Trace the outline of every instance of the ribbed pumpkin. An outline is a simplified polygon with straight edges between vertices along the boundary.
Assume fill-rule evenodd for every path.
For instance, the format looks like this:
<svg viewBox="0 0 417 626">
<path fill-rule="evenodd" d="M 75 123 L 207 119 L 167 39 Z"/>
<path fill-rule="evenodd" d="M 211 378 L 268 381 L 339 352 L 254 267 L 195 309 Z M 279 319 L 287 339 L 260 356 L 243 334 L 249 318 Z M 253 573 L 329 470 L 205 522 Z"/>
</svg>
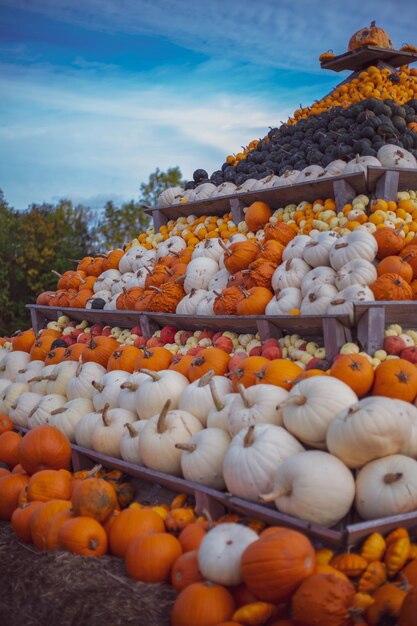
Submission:
<svg viewBox="0 0 417 626">
<path fill-rule="evenodd" d="M 401 234 L 400 230 L 395 230 L 391 228 L 386 227 L 375 230 L 374 236 L 378 245 L 377 258 L 382 259 L 389 256 L 399 254 L 403 249 L 405 245 L 405 238 Z"/>
<path fill-rule="evenodd" d="M 15 432 L 11 431 L 7 431 L 0 434 L 0 462 L 5 463 L 11 469 L 19 463 L 19 445 L 21 441 L 21 435 Z"/>
<path fill-rule="evenodd" d="M 413 276 L 413 269 L 407 261 L 413 257 L 412 253 L 401 258 L 400 256 L 390 256 L 386 257 L 378 264 L 377 269 L 377 275 L 380 276 L 391 273 L 397 274 L 401 276 L 407 283 L 411 283 Z"/>
<path fill-rule="evenodd" d="M 122 558 L 126 556 L 126 551 L 130 542 L 136 537 L 145 535 L 150 532 L 161 533 L 165 532 L 165 526 L 161 517 L 156 513 L 150 510 L 129 508 L 122 511 L 117 515 L 112 524 L 109 534 L 109 544 L 111 553 Z"/>
<path fill-rule="evenodd" d="M 29 329 L 24 331 L 18 331 L 11 339 L 12 347 L 13 351 L 21 351 L 29 353 L 36 339 L 33 329 Z"/>
<path fill-rule="evenodd" d="M 61 548 L 65 549 L 72 553 L 85 556 L 101 556 L 107 552 L 107 544 L 108 542 L 106 532 L 100 523 L 90 517 L 84 517 L 80 516 L 66 521 L 61 525 L 58 531 L 58 542 Z"/>
<path fill-rule="evenodd" d="M 33 474 L 38 471 L 45 469 L 69 469 L 71 461 L 71 446 L 65 435 L 57 429 L 48 425 L 42 425 L 28 432 L 21 440 L 19 446 L 19 462 L 28 474 Z"/>
<path fill-rule="evenodd" d="M 157 583 L 161 583 L 169 580 L 172 567 L 177 558 L 182 555 L 182 549 L 178 540 L 174 536 L 167 533 L 152 533 L 147 535 L 134 538 L 129 544 L 126 552 L 125 561 L 128 574 L 133 578 L 144 582 Z"/>
<path fill-rule="evenodd" d="M 203 350 L 196 356 L 192 362 L 188 372 L 188 377 L 191 382 L 200 378 L 210 370 L 214 370 L 214 374 L 220 376 L 225 374 L 228 370 L 229 356 L 226 352 L 218 348 L 211 347 L 213 348 L 207 348 Z"/>
<path fill-rule="evenodd" d="M 245 217 L 245 221 L 250 231 L 255 233 L 259 230 L 264 228 L 265 225 L 269 220 L 272 215 L 272 212 L 270 207 L 266 202 L 256 201 L 249 206 L 246 210 Z"/>
<path fill-rule="evenodd" d="M 104 522 L 110 516 L 117 504 L 117 498 L 115 489 L 110 483 L 102 479 L 93 477 L 81 481 L 75 484 L 73 490 L 71 498 L 72 506 L 75 514 L 79 516 L 91 517 L 100 522 Z"/>
<path fill-rule="evenodd" d="M 8 416 L 4 414 L 0 414 L 0 434 L 5 433 L 3 432 L 11 431 L 14 429 L 14 425 L 12 421 Z"/>
<path fill-rule="evenodd" d="M 243 294 L 238 285 L 227 286 L 221 293 L 214 292 L 218 295 L 214 301 L 213 308 L 215 315 L 235 315 L 238 302 L 243 299 Z"/>
<path fill-rule="evenodd" d="M 410 244 L 406 246 L 399 252 L 399 257 L 403 258 L 407 257 L 407 261 L 413 270 L 413 279 L 417 278 L 417 247 L 416 243 L 411 242 Z"/>
<path fill-rule="evenodd" d="M 292 615 L 295 621 L 307 626 L 314 626 L 319 623 L 322 626 L 346 626 L 349 622 L 349 610 L 352 604 L 355 593 L 354 587 L 349 581 L 341 579 L 337 576 L 316 574 L 303 581 L 293 596 L 291 605 L 292 609 Z"/>
<path fill-rule="evenodd" d="M 198 582 L 202 582 L 204 579 L 199 569 L 198 560 L 198 551 L 197 549 L 189 551 L 177 558 L 173 565 L 171 573 L 171 585 L 179 592 L 191 584 Z"/>
<path fill-rule="evenodd" d="M 265 228 L 265 237 L 266 241 L 273 239 L 285 246 L 296 236 L 296 229 L 291 226 L 284 223 L 284 222 L 268 223 Z"/>
<path fill-rule="evenodd" d="M 262 259 L 267 260 L 273 263 L 277 266 L 281 264 L 282 260 L 282 257 L 285 247 L 284 245 L 274 239 L 270 239 L 267 241 L 263 241 L 259 246 L 259 251 L 257 256 L 257 260 Z"/>
<path fill-rule="evenodd" d="M 387 360 L 381 363 L 376 369 L 374 383 L 372 390 L 373 395 L 386 397 L 403 400 L 407 402 L 413 402 L 417 395 L 417 370 L 416 366 L 403 358 Z"/>
<path fill-rule="evenodd" d="M 333 364 L 330 370 L 330 375 L 335 377 L 349 385 L 359 398 L 365 396 L 370 390 L 374 381 L 374 371 L 371 362 L 365 356 L 357 354 L 349 355 L 338 355 Z"/>
<path fill-rule="evenodd" d="M 164 347 L 159 347 L 149 348 L 151 349 L 146 348 L 140 353 L 135 362 L 135 370 L 147 369 L 153 371 L 159 371 L 168 369 L 172 359 L 172 353 Z"/>
<path fill-rule="evenodd" d="M 128 345 L 118 347 L 113 353 L 112 353 L 108 361 L 107 368 L 108 371 L 119 370 L 123 370 L 132 373 L 135 371 L 135 364 L 138 357 L 142 354 L 140 350 L 134 346 Z"/>
<path fill-rule="evenodd" d="M 372 21 L 369 27 L 362 28 L 354 33 L 349 40 L 348 48 L 349 52 L 365 46 L 373 46 L 391 49 L 395 48 L 387 32 L 381 28 L 376 26 L 376 22 Z"/>
<path fill-rule="evenodd" d="M 367 623 L 371 626 L 380 626 L 380 624 L 387 623 L 395 624 L 401 610 L 402 605 L 407 595 L 407 590 L 406 586 L 400 583 L 387 583 L 376 590 L 373 594 L 374 602 L 366 611 L 365 615 Z"/>
<path fill-rule="evenodd" d="M 402 605 L 398 621 L 398 626 L 415 626 L 416 621 L 417 609 L 417 587 L 415 587 L 409 591 Z"/>
<path fill-rule="evenodd" d="M 242 286 L 248 289 L 256 286 L 271 289 L 271 284 L 272 278 L 277 266 L 275 262 L 262 258 L 257 258 L 249 267 L 247 270 L 243 270 L 242 273 L 245 278 Z"/>
<path fill-rule="evenodd" d="M 208 582 L 197 582 L 188 586 L 181 592 L 176 600 L 172 610 L 171 619 L 172 626 L 212 626 L 216 626 L 220 623 L 231 619 L 235 606 L 233 598 L 229 591 L 224 587 Z"/>
<path fill-rule="evenodd" d="M 59 512 L 71 509 L 71 501 L 63 500 L 50 500 L 34 511 L 30 520 L 30 529 L 33 542 L 38 549 L 45 550 L 46 546 L 47 536 L 50 524 L 55 515 Z"/>
<path fill-rule="evenodd" d="M 381 275 L 374 283 L 373 282 L 370 286 L 376 300 L 396 301 L 413 300 L 413 293 L 410 286 L 399 274 L 391 273 Z"/>
<path fill-rule="evenodd" d="M 244 297 L 237 303 L 236 310 L 237 315 L 264 315 L 266 306 L 273 297 L 273 293 L 268 288 L 260 286 L 255 286 L 247 290 L 242 287 L 240 288 Z"/>
<path fill-rule="evenodd" d="M 256 384 L 257 380 L 256 373 L 262 370 L 269 362 L 265 357 L 259 356 L 253 356 L 251 357 L 247 357 L 241 360 L 237 368 L 231 372 L 230 378 L 232 382 L 234 392 L 238 392 L 238 385 L 241 384 L 246 388 Z"/>
<path fill-rule="evenodd" d="M 45 502 L 49 500 L 55 499 L 70 500 L 72 489 L 72 476 L 70 472 L 66 470 L 43 470 L 34 474 L 29 480 L 27 494 L 29 501 L 38 501 Z"/>
<path fill-rule="evenodd" d="M 19 496 L 22 489 L 28 482 L 28 476 L 21 474 L 9 474 L 0 478 L 0 520 L 10 520 L 14 510 L 17 508 Z"/>
<path fill-rule="evenodd" d="M 40 502 L 33 501 L 22 505 L 15 509 L 11 517 L 11 525 L 17 536 L 23 543 L 32 543 L 32 538 L 30 530 L 30 520 L 34 511 L 44 504 Z"/>
<path fill-rule="evenodd" d="M 315 569 L 316 559 L 314 549 L 307 537 L 293 530 L 277 527 L 271 534 L 265 535 L 248 546 L 243 554 L 241 564 L 244 581 L 250 591 L 259 599 L 269 602 L 277 603 L 289 597 L 305 578 L 312 575 Z"/>
<path fill-rule="evenodd" d="M 194 356 L 190 355 L 174 355 L 168 369 L 176 371 L 182 374 L 188 378 L 188 372 L 192 362 L 194 360 Z"/>
<path fill-rule="evenodd" d="M 92 337 L 83 352 L 83 361 L 88 362 L 92 361 L 98 363 L 106 368 L 109 359 L 112 354 L 119 346 L 118 342 L 113 337 L 105 336 Z"/>
<path fill-rule="evenodd" d="M 198 549 L 202 541 L 206 534 L 209 527 L 208 522 L 203 522 L 197 521 L 187 525 L 184 529 L 182 529 L 178 537 L 181 546 L 184 553 Z"/>
<path fill-rule="evenodd" d="M 232 274 L 233 274 L 241 270 L 247 269 L 251 263 L 255 260 L 259 252 L 259 248 L 257 244 L 249 240 L 241 241 L 242 242 L 232 243 L 228 248 L 224 247 L 224 264 L 227 270 Z"/>
<path fill-rule="evenodd" d="M 271 384 L 282 387 L 287 390 L 290 390 L 298 376 L 303 372 L 302 368 L 291 361 L 283 359 L 274 359 L 262 367 L 255 375 L 257 380 L 257 384 Z"/>
</svg>

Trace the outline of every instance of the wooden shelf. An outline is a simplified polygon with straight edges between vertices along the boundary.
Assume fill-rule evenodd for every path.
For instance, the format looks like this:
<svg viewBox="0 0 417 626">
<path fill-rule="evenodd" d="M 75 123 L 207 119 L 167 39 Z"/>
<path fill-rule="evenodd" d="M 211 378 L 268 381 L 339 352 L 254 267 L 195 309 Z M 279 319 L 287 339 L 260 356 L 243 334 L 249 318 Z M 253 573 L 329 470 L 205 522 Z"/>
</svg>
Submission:
<svg viewBox="0 0 417 626">
<path fill-rule="evenodd" d="M 338 72 L 348 70 L 356 72 L 378 63 L 378 61 L 383 62 L 394 68 L 417 61 L 417 53 L 406 52 L 373 46 L 365 46 L 358 49 L 341 54 L 328 61 L 321 63 L 321 68 Z"/>
</svg>

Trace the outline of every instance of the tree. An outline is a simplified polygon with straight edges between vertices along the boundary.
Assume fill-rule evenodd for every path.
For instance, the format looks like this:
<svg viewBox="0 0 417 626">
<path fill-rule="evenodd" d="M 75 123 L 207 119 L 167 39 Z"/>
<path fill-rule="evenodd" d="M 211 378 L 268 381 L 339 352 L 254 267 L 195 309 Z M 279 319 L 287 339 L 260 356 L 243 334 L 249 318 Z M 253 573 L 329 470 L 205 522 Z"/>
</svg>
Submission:
<svg viewBox="0 0 417 626">
<path fill-rule="evenodd" d="M 182 178 L 182 174 L 179 166 L 174 166 L 176 167 L 168 168 L 166 172 L 160 171 L 158 167 L 154 172 L 150 174 L 149 179 L 147 183 L 141 183 L 140 188 L 140 194 L 139 203 L 146 207 L 153 207 L 157 205 L 157 199 L 161 192 L 170 187 L 185 185 L 185 181 Z"/>
<path fill-rule="evenodd" d="M 124 243 L 130 241 L 138 236 L 149 224 L 149 217 L 144 213 L 143 206 L 132 199 L 130 202 L 122 204 L 121 207 L 117 207 L 112 201 L 108 201 L 105 206 L 103 215 L 100 217 L 94 232 L 96 243 L 101 252 L 106 252 L 112 249 L 122 247 Z"/>
<path fill-rule="evenodd" d="M 12 293 L 12 288 L 14 280 L 14 270 L 13 265 L 15 257 L 15 244 L 18 231 L 17 221 L 18 221 L 16 212 L 10 207 L 4 198 L 3 192 L 0 189 L 0 282 L 1 286 L 0 293 L 0 329 L 1 333 L 5 333 L 10 329 L 16 330 L 15 326 L 16 322 L 16 308 Z"/>
</svg>

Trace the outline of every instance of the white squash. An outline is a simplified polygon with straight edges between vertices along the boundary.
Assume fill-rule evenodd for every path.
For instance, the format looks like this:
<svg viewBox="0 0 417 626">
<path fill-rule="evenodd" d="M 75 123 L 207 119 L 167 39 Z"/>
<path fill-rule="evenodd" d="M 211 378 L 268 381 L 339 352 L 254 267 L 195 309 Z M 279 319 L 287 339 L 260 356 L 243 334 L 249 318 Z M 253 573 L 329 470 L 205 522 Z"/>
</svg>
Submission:
<svg viewBox="0 0 417 626">
<path fill-rule="evenodd" d="M 298 176 L 295 182 L 298 183 L 309 182 L 309 181 L 317 179 L 319 175 L 323 173 L 324 171 L 323 167 L 314 164 L 308 166 L 301 171 Z"/>
<path fill-rule="evenodd" d="M 282 255 L 282 260 L 287 261 L 293 258 L 302 258 L 304 249 L 311 241 L 311 237 L 307 235 L 298 235 L 288 243 L 285 248 Z"/>
<path fill-rule="evenodd" d="M 252 189 L 257 182 L 257 179 L 250 178 L 245 181 L 240 185 L 236 188 L 235 193 L 246 193 L 252 190 Z"/>
<path fill-rule="evenodd" d="M 116 296 L 122 294 L 123 290 L 127 288 L 127 285 L 133 276 L 133 272 L 125 272 L 121 277 L 113 282 L 110 289 L 112 296 Z"/>
<path fill-rule="evenodd" d="M 93 406 L 96 411 L 103 409 L 106 404 L 108 404 L 110 409 L 117 407 L 120 391 L 120 387 L 129 377 L 129 373 L 123 370 L 114 370 L 109 372 L 108 372 L 98 381 L 92 381 L 91 384 L 95 391 L 92 397 Z"/>
<path fill-rule="evenodd" d="M 196 314 L 196 309 L 198 305 L 202 300 L 207 298 L 209 293 L 206 289 L 192 289 L 188 294 L 181 299 L 176 308 L 176 314 L 181 315 L 192 315 Z"/>
<path fill-rule="evenodd" d="M 131 264 L 131 270 L 135 273 L 141 269 L 147 267 L 153 267 L 156 260 L 157 253 L 154 249 L 148 250 L 146 249 L 142 252 L 140 252 L 135 255 L 133 260 Z"/>
<path fill-rule="evenodd" d="M 46 394 L 47 385 L 48 381 L 48 376 L 52 374 L 56 365 L 52 365 L 44 366 L 44 368 L 32 378 L 30 378 L 28 382 L 30 386 L 30 391 L 44 395 Z"/>
<path fill-rule="evenodd" d="M 2 378 L 10 380 L 12 382 L 14 381 L 16 376 L 20 370 L 24 369 L 28 365 L 30 358 L 29 354 L 27 352 L 19 351 L 11 351 L 13 352 L 8 352 L 6 356 L 2 361 L 0 368 Z"/>
<path fill-rule="evenodd" d="M 175 410 L 170 410 L 171 403 L 168 399 L 160 413 L 151 417 L 142 431 L 139 442 L 139 449 L 140 455 L 145 465 L 152 469 L 181 477 L 181 451 L 174 446 L 178 443 L 187 443 L 191 437 L 202 429 L 201 422 L 191 414 L 185 411 Z"/>
<path fill-rule="evenodd" d="M 328 427 L 330 423 L 342 409 L 348 408 L 359 400 L 357 396 L 347 384 L 331 376 L 319 376 L 303 380 L 295 385 L 290 391 L 287 399 L 283 404 L 283 422 L 288 431 L 306 445 L 322 449 L 326 449 L 326 436 Z"/>
<path fill-rule="evenodd" d="M 326 176 L 332 177 L 333 176 L 338 176 L 345 172 L 344 171 L 346 167 L 346 162 L 340 159 L 336 159 L 328 164 L 325 169 L 326 173 Z"/>
<path fill-rule="evenodd" d="M 139 465 L 143 465 L 143 464 L 139 449 L 139 439 L 142 431 L 147 423 L 145 420 L 138 420 L 130 424 L 129 422 L 125 424 L 125 430 L 120 441 L 120 448 L 121 458 L 125 461 Z"/>
<path fill-rule="evenodd" d="M 231 275 L 226 268 L 223 268 L 218 271 L 210 280 L 208 284 L 208 291 L 221 291 L 226 288 Z M 213 241 L 212 239 L 207 241 Z"/>
<path fill-rule="evenodd" d="M 148 375 L 148 379 L 142 383 L 136 393 L 137 411 L 140 418 L 147 420 L 161 411 L 167 401 L 170 400 L 172 409 L 176 409 L 178 406 L 179 399 L 183 390 L 190 384 L 187 378 L 178 372 L 171 370 L 162 370 L 158 372 L 152 372 L 148 370 L 140 370 Z"/>
<path fill-rule="evenodd" d="M 98 292 L 93 297 L 88 300 L 85 306 L 85 308 L 91 310 L 93 307 L 93 303 L 96 299 L 100 299 L 104 300 L 105 304 L 109 303 L 112 299 L 112 295 L 110 291 L 106 291 L 102 290 L 103 291 Z"/>
<path fill-rule="evenodd" d="M 290 434 L 284 428 L 270 424 L 257 424 L 250 426 L 247 430 L 243 429 L 233 438 L 224 458 L 223 474 L 227 489 L 232 495 L 250 500 L 257 501 L 260 493 L 267 493 L 272 490 L 275 472 L 278 466 L 290 455 L 303 451 L 303 446 Z"/>
<path fill-rule="evenodd" d="M 213 197 L 228 195 L 234 194 L 236 190 L 236 186 L 234 183 L 230 182 L 224 182 L 219 185 L 213 193 L 212 196 Z"/>
<path fill-rule="evenodd" d="M 184 289 L 187 294 L 193 290 L 191 289 L 202 290 L 207 290 L 210 281 L 219 270 L 219 265 L 214 259 L 206 257 L 200 257 L 194 259 L 188 264 L 184 284 Z"/>
<path fill-rule="evenodd" d="M 337 289 L 333 285 L 324 283 L 325 284 L 320 284 L 309 291 L 308 292 L 303 299 L 300 306 L 301 314 L 306 315 L 314 315 L 319 316 L 325 314 L 331 301 L 333 300 L 338 293 Z"/>
<path fill-rule="evenodd" d="M 228 418 L 228 429 L 233 438 L 242 428 L 246 429 L 253 424 L 268 423 L 282 426 L 283 422 L 281 404 L 288 398 L 288 392 L 284 389 L 274 385 L 262 384 L 258 384 L 245 389 L 242 385 L 238 385 L 239 393 L 233 401 L 230 406 Z"/>
<path fill-rule="evenodd" d="M 304 248 L 302 255 L 303 260 L 312 267 L 326 266 L 330 266 L 329 256 L 330 250 L 337 239 L 340 239 L 340 234 L 334 231 L 323 231 L 313 235 L 310 242 Z"/>
<path fill-rule="evenodd" d="M 292 310 L 300 308 L 302 297 L 300 289 L 293 287 L 287 287 L 278 292 L 278 294 L 268 302 L 265 311 L 265 315 L 288 315 Z"/>
<path fill-rule="evenodd" d="M 209 183 L 203 183 L 199 185 L 195 188 L 196 198 L 196 200 L 203 200 L 208 198 L 211 197 L 216 190 L 216 185 L 213 184 L 208 182 Z"/>
<path fill-rule="evenodd" d="M 137 415 L 124 409 L 116 408 L 112 408 L 103 408 L 101 419 L 97 421 L 92 429 L 91 438 L 91 448 L 102 454 L 118 458 L 121 456 L 120 449 L 120 441 L 125 429 L 125 424 L 137 421 Z"/>
<path fill-rule="evenodd" d="M 220 428 L 228 432 L 228 420 L 229 410 L 231 403 L 238 395 L 234 393 L 229 393 L 220 399 L 217 393 L 217 388 L 210 381 L 209 385 L 213 401 L 213 405 L 207 416 L 207 428 Z"/>
<path fill-rule="evenodd" d="M 230 442 L 230 436 L 223 430 L 219 428 L 208 428 L 200 431 L 193 435 L 189 441 L 185 443 L 177 443 L 175 447 L 182 451 L 181 460 L 181 467 L 183 475 L 186 480 L 190 480 L 214 489 L 223 490 L 225 486 L 223 475 L 223 464 L 226 452 Z"/>
<path fill-rule="evenodd" d="M 28 416 L 28 425 L 31 429 L 44 424 L 49 424 L 52 411 L 63 406 L 67 401 L 67 397 L 59 394 L 51 394 L 42 396 L 41 400 L 36 404 Z"/>
<path fill-rule="evenodd" d="M 184 190 L 179 185 L 175 187 L 170 187 L 166 189 L 158 196 L 157 205 L 160 208 L 168 207 L 174 203 L 175 199 L 182 196 Z"/>
<path fill-rule="evenodd" d="M 274 187 L 277 185 L 277 181 L 279 180 L 279 177 L 273 174 L 272 174 L 258 180 L 257 181 L 256 183 L 252 188 L 253 191 L 257 191 Z"/>
<path fill-rule="evenodd" d="M 370 262 L 364 259 L 357 258 L 350 261 L 339 269 L 336 274 L 335 283 L 336 286 L 340 291 L 352 285 L 371 285 L 377 278 L 377 272 L 375 266 Z"/>
<path fill-rule="evenodd" d="M 77 369 L 73 377 L 68 381 L 67 388 L 67 396 L 69 400 L 80 398 L 86 398 L 91 399 L 96 391 L 91 383 L 94 381 L 99 381 L 106 373 L 106 369 L 98 363 L 90 362 L 85 363 L 79 362 Z"/>
<path fill-rule="evenodd" d="M 75 442 L 80 446 L 88 449 L 92 449 L 92 443 L 91 441 L 93 429 L 98 422 L 102 421 L 103 412 L 109 407 L 105 407 L 102 411 L 88 413 L 81 418 L 77 424 L 74 430 L 74 434 Z"/>
<path fill-rule="evenodd" d="M 283 289 L 289 287 L 293 287 L 300 288 L 303 279 L 310 270 L 311 268 L 302 258 L 292 258 L 279 266 L 275 271 L 272 277 L 272 287 L 274 291 Z"/>
<path fill-rule="evenodd" d="M 206 426 L 207 421 L 207 417 L 211 409 L 215 406 L 212 393 L 213 386 L 216 394 L 220 397 L 232 392 L 233 384 L 227 377 L 221 376 L 215 376 L 214 370 L 211 370 L 202 377 L 194 381 L 183 389 L 178 402 L 178 408 L 191 413 L 200 420 L 203 426 Z"/>
<path fill-rule="evenodd" d="M 71 400 L 63 406 L 52 411 L 49 420 L 49 424 L 55 427 L 66 435 L 66 436 L 71 442 L 75 442 L 75 427 L 83 416 L 92 412 L 94 408 L 91 400 L 86 398 L 79 398 L 77 399 Z"/>
<path fill-rule="evenodd" d="M 142 267 L 133 272 L 131 276 L 126 285 L 127 290 L 128 289 L 136 287 L 144 288 L 146 279 L 149 273 L 147 267 L 151 268 L 148 266 L 146 267 Z"/>
<path fill-rule="evenodd" d="M 93 290 L 95 294 L 101 290 L 110 291 L 114 281 L 119 280 L 121 276 L 121 274 L 118 270 L 114 269 L 110 269 L 103 272 L 97 278 L 93 286 Z"/>
<path fill-rule="evenodd" d="M 274 480 L 273 493 L 260 497 L 264 501 L 274 501 L 277 509 L 283 513 L 295 516 L 306 521 L 328 527 L 334 526 L 349 512 L 355 496 L 355 483 L 351 472 L 340 460 L 332 455 L 322 451 L 313 450 L 298 453 L 290 456 L 277 468 Z"/>
<path fill-rule="evenodd" d="M 185 241 L 181 236 L 172 236 L 167 239 L 159 244 L 156 255 L 156 259 L 158 260 L 170 254 L 180 253 L 184 249 L 188 246 Z"/>
<path fill-rule="evenodd" d="M 135 413 L 137 413 L 138 409 L 136 397 L 136 393 L 139 388 L 140 384 L 149 379 L 148 375 L 140 372 L 135 372 L 127 377 L 125 381 L 120 386 L 120 392 L 118 397 L 117 406 Z"/>
<path fill-rule="evenodd" d="M 207 291 L 205 296 L 199 301 L 195 309 L 195 315 L 201 315 L 214 316 L 214 303 L 217 297 L 216 293 L 212 291 Z"/>
<path fill-rule="evenodd" d="M 354 259 L 359 258 L 372 262 L 376 255 L 378 247 L 375 237 L 362 227 L 360 227 L 338 240 L 331 249 L 329 254 L 330 264 L 336 271 Z"/>
<path fill-rule="evenodd" d="M 290 186 L 296 183 L 297 179 L 301 172 L 298 170 L 290 170 L 292 171 L 287 170 L 284 174 L 280 176 L 278 181 L 277 182 L 276 186 L 280 187 L 285 186 Z"/>
<path fill-rule="evenodd" d="M 317 286 L 324 284 L 335 285 L 336 273 L 331 267 L 325 266 L 321 267 L 317 267 L 309 271 L 305 276 L 302 281 L 301 286 L 301 294 L 303 298 L 311 291 L 316 289 Z"/>
<path fill-rule="evenodd" d="M 202 258 L 210 258 L 218 263 L 220 259 L 224 254 L 224 250 L 220 243 L 218 238 L 212 238 L 200 242 L 195 248 L 192 254 L 191 259 Z"/>
<path fill-rule="evenodd" d="M 33 408 L 39 403 L 43 396 L 39 394 L 31 392 L 25 392 L 20 394 L 13 405 L 12 404 L 9 410 L 9 417 L 16 426 L 28 427 L 28 417 Z"/>
<path fill-rule="evenodd" d="M 414 156 L 410 152 L 403 148 L 390 144 L 385 144 L 378 150 L 377 157 L 383 167 L 390 168 L 406 168 L 417 169 L 417 162 Z"/>
<path fill-rule="evenodd" d="M 370 462 L 359 471 L 356 481 L 356 493 L 355 506 L 360 516 L 364 519 L 372 519 L 408 513 L 417 509 L 417 461 L 406 456 L 398 455 L 392 455 Z"/>
<path fill-rule="evenodd" d="M 343 172 L 344 175 L 364 172 L 367 176 L 367 170 L 368 166 L 379 167 L 382 165 L 378 158 L 371 156 L 361 156 L 357 155 L 356 157 L 348 162 Z"/>
<path fill-rule="evenodd" d="M 8 415 L 11 407 L 17 400 L 21 394 L 25 393 L 30 391 L 30 387 L 28 383 L 18 383 L 7 381 L 10 383 L 2 390 L 0 397 L 0 414 Z"/>
<path fill-rule="evenodd" d="M 374 459 L 398 453 L 406 443 L 409 438 L 411 429 L 410 420 L 402 405 L 398 405 L 395 400 L 384 397 L 373 396 L 365 398 L 348 408 L 341 411 L 330 423 L 327 433 L 327 446 L 330 452 L 342 460 L 348 467 L 359 468 Z"/>
<path fill-rule="evenodd" d="M 354 285 L 347 287 L 338 293 L 332 301 L 328 304 L 327 313 L 333 315 L 345 315 L 349 316 L 350 323 L 354 324 L 354 303 L 361 302 L 368 302 L 376 300 L 371 289 L 365 285 Z"/>
<path fill-rule="evenodd" d="M 3 392 L 11 383 L 11 381 L 7 379 L 1 379 L 0 377 L 0 397 Z M 22 381 L 14 381 L 17 382 L 24 382 Z"/>
<path fill-rule="evenodd" d="M 45 366 L 43 361 L 39 360 L 29 361 L 28 365 L 17 372 L 15 379 L 15 382 L 24 382 L 28 383 L 32 378 L 40 373 Z"/>
<path fill-rule="evenodd" d="M 241 562 L 243 553 L 250 544 L 258 540 L 258 534 L 250 528 L 236 523 L 224 523 L 214 527 L 207 533 L 199 547 L 198 554 L 198 561 L 199 569 L 204 578 L 221 585 L 236 585 L 242 582 Z"/>
<path fill-rule="evenodd" d="M 67 387 L 69 381 L 76 373 L 79 364 L 74 361 L 63 361 L 55 366 L 54 370 L 52 372 L 47 378 L 46 394 L 55 394 L 66 395 Z"/>
</svg>

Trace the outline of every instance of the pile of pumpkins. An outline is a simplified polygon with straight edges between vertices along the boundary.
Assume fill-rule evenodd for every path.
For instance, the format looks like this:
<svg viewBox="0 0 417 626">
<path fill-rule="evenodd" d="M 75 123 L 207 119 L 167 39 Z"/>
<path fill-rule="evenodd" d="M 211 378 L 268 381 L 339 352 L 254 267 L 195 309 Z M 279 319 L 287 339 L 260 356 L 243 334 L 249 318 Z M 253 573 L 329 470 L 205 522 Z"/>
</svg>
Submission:
<svg viewBox="0 0 417 626">
<path fill-rule="evenodd" d="M 268 527 L 256 519 L 230 514 L 213 521 L 208 515 L 198 518 L 186 495 L 180 494 L 169 504 L 145 505 L 132 501 L 134 494 L 130 483 L 122 483 L 120 472 L 97 468 L 70 473 L 71 449 L 66 437 L 56 429 L 45 425 L 22 436 L 12 431 L 1 420 L 0 451 L 0 519 L 9 520 L 18 539 L 41 550 L 65 550 L 78 555 L 97 557 L 107 553 L 124 559 L 127 575 L 136 580 L 148 583 L 169 583 L 179 592 L 171 613 L 172 626 L 216 626 L 231 624 L 238 626 L 355 626 L 379 626 L 383 623 L 396 623 L 400 626 L 414 626 L 417 607 L 417 545 L 405 528 L 398 527 L 385 537 L 376 532 L 367 537 L 358 550 L 336 554 L 327 547 L 314 547 L 305 534 L 282 527 Z"/>
</svg>

